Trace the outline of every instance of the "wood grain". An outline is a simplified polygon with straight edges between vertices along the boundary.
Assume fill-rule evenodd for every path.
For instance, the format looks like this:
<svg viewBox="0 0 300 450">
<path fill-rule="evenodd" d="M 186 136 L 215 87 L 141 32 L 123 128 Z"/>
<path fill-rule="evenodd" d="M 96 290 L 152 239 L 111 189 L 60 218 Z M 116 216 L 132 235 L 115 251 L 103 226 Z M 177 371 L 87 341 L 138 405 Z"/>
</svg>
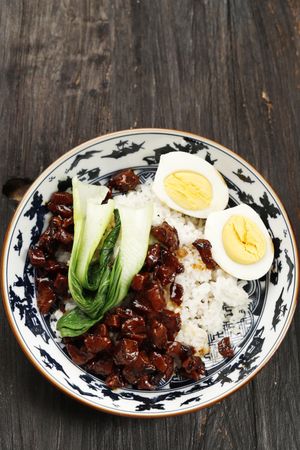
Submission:
<svg viewBox="0 0 300 450">
<path fill-rule="evenodd" d="M 29 0 L 2 0 L 0 11 L 0 179 L 1 185 L 10 177 L 35 177 L 56 158 L 72 147 L 93 137 L 111 131 L 133 127 L 166 127 L 191 131 L 220 142 L 236 151 L 254 165 L 275 186 L 287 209 L 299 240 L 300 205 L 299 94 L 299 21 L 300 5 L 298 0 L 227 0 Z M 299 310 L 282 346 L 265 369 L 246 387 L 221 403 L 200 412 L 180 417 L 142 421 L 106 415 L 86 408 L 61 394 L 37 373 L 21 352 L 9 328 L 1 306 L 0 325 L 0 349 L 2 370 L 0 377 L 0 450 L 39 449 L 152 449 L 233 449 L 300 449 L 299 420 Z M 1 196 L 1 240 L 14 208 L 12 203 Z"/>
</svg>

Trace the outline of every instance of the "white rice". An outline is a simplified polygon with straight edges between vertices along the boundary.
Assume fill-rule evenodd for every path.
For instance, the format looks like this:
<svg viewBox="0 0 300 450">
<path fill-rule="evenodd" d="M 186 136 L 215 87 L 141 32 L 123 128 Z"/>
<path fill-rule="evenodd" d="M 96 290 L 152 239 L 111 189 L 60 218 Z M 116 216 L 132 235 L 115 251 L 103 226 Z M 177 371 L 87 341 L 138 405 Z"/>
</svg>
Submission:
<svg viewBox="0 0 300 450">
<path fill-rule="evenodd" d="M 194 346 L 200 354 L 209 353 L 208 334 L 222 332 L 225 323 L 235 324 L 243 317 L 248 308 L 250 300 L 243 288 L 244 282 L 240 282 L 235 278 L 220 269 L 212 271 L 206 269 L 197 250 L 190 244 L 197 239 L 203 238 L 203 221 L 186 216 L 167 207 L 152 193 L 151 187 L 152 181 L 138 187 L 136 191 L 132 191 L 125 195 L 121 195 L 115 198 L 117 204 L 123 204 L 133 207 L 139 207 L 150 201 L 154 204 L 153 225 L 158 225 L 165 220 L 177 229 L 181 247 L 186 254 L 180 259 L 184 266 L 184 272 L 176 277 L 176 281 L 182 285 L 184 290 L 182 305 L 175 308 L 172 303 L 168 301 L 168 307 L 180 312 L 182 323 L 181 329 L 176 339 L 183 343 Z"/>
</svg>

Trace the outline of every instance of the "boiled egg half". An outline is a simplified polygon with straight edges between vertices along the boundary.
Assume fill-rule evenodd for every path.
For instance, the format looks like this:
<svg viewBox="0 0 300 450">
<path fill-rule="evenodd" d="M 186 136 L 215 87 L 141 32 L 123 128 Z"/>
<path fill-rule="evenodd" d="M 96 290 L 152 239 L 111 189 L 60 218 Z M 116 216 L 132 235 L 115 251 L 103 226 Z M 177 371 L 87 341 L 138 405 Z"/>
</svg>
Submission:
<svg viewBox="0 0 300 450">
<path fill-rule="evenodd" d="M 222 269 L 231 275 L 243 280 L 252 280 L 260 278 L 268 272 L 272 264 L 274 257 L 274 250 L 271 238 L 264 224 L 259 216 L 252 208 L 244 204 L 223 211 L 211 213 L 206 221 L 205 228 L 205 237 L 210 241 L 212 248 L 212 257 Z"/>
<path fill-rule="evenodd" d="M 227 206 L 229 195 L 228 188 L 224 180 L 218 171 L 210 164 L 198 156 L 183 152 L 175 151 L 161 156 L 158 168 L 155 177 L 153 185 L 153 191 L 161 201 L 171 208 L 187 215 L 198 218 L 206 218 L 211 212 L 223 210 Z"/>
</svg>

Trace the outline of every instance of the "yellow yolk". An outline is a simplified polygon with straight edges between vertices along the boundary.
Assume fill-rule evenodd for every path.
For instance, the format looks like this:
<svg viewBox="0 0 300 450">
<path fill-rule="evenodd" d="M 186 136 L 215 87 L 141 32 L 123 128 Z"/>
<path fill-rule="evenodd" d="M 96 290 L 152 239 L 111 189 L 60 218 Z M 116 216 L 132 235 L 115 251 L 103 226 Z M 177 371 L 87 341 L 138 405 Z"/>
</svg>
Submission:
<svg viewBox="0 0 300 450">
<path fill-rule="evenodd" d="M 206 177 L 198 173 L 190 171 L 177 171 L 167 176 L 164 181 L 164 186 L 167 193 L 173 201 L 181 207 L 188 210 L 203 210 L 209 207 L 212 199 L 212 186 Z"/>
<path fill-rule="evenodd" d="M 223 227 L 222 238 L 224 247 L 227 254 L 233 261 L 242 264 L 250 264 L 255 263 L 262 259 L 266 252 L 266 240 L 259 228 L 253 221 L 243 216 L 235 215 L 230 218 Z"/>
</svg>

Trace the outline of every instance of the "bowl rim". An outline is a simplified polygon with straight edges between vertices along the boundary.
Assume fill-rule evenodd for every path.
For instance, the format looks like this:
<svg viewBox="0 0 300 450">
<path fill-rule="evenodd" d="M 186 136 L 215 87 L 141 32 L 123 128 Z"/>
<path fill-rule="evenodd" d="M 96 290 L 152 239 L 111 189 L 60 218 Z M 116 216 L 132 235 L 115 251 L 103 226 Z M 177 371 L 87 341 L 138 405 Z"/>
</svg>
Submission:
<svg viewBox="0 0 300 450">
<path fill-rule="evenodd" d="M 266 365 L 278 349 L 287 333 L 293 319 L 297 303 L 300 284 L 299 274 L 300 260 L 294 230 L 288 215 L 282 202 L 278 195 L 267 180 L 247 161 L 242 157 L 233 151 L 215 141 L 194 133 L 167 128 L 136 128 L 134 129 L 126 129 L 115 132 L 105 134 L 84 142 L 68 151 L 58 158 L 45 169 L 28 188 L 10 220 L 7 227 L 3 242 L 0 265 L 0 276 L 1 294 L 5 312 L 11 329 L 17 341 L 23 352 L 36 369 L 54 386 L 72 398 L 85 405 L 99 411 L 121 416 L 136 418 L 161 418 L 186 414 L 198 411 L 218 403 L 243 387 L 251 381 Z M 255 369 L 239 386 L 233 387 L 224 394 L 219 396 L 215 399 L 183 411 L 155 413 L 150 412 L 146 415 L 141 415 L 137 413 L 128 413 L 113 411 L 103 406 L 92 404 L 87 400 L 72 392 L 51 377 L 38 362 L 36 362 L 27 348 L 12 318 L 12 314 L 9 302 L 8 294 L 5 287 L 5 275 L 4 271 L 5 263 L 5 258 L 8 251 L 9 237 L 11 230 L 28 198 L 38 185 L 46 176 L 48 173 L 67 158 L 91 145 L 107 140 L 107 138 L 116 138 L 126 134 L 156 134 L 154 133 L 169 134 L 184 136 L 210 144 L 214 145 L 237 159 L 250 168 L 253 173 L 266 185 L 276 200 L 289 228 L 293 247 L 295 254 L 295 288 L 290 311 L 281 334 L 278 338 L 277 343 L 266 357 L 262 364 Z"/>
</svg>

